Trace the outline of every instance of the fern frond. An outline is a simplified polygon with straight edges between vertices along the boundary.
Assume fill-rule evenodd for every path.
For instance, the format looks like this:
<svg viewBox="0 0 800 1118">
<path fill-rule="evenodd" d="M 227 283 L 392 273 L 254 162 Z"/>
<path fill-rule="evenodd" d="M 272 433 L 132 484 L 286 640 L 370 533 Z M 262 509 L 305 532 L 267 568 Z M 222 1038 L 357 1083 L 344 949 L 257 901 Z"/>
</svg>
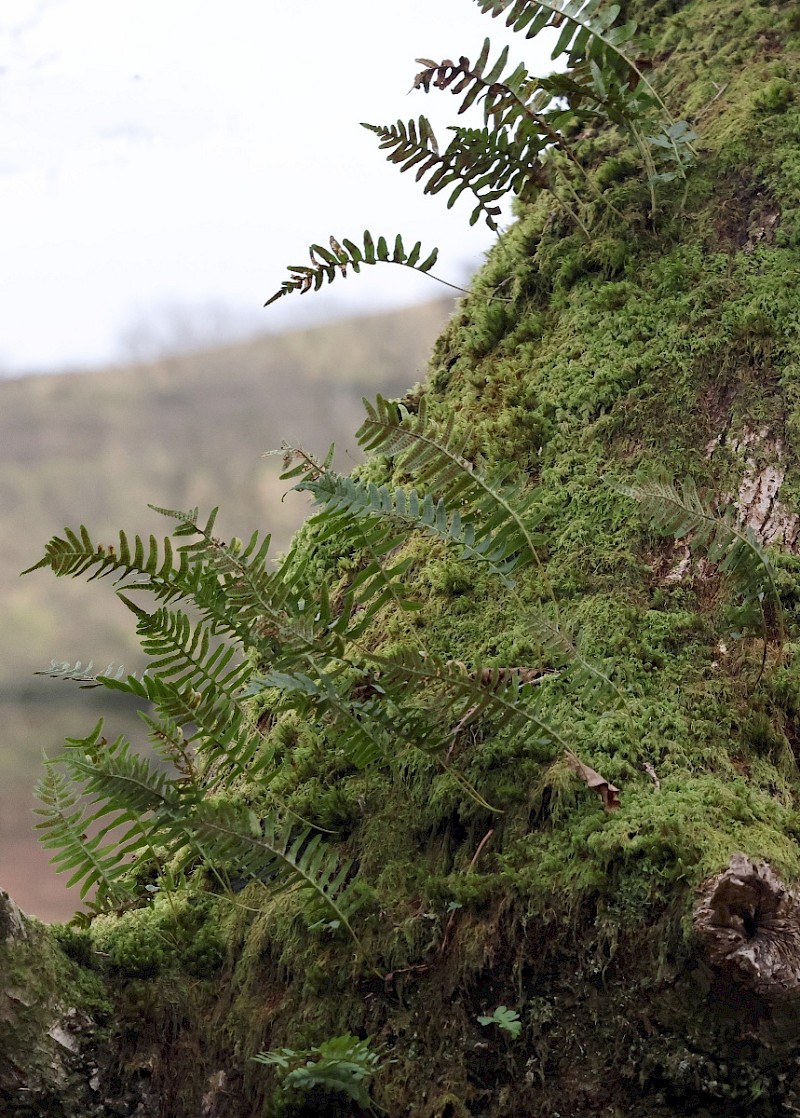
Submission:
<svg viewBox="0 0 800 1118">
<path fill-rule="evenodd" d="M 448 208 L 452 207 L 465 190 L 470 190 L 477 203 L 474 208 L 469 220 L 473 226 L 482 215 L 490 229 L 497 230 L 501 209 L 496 203 L 507 191 L 494 185 L 490 166 L 482 156 L 477 161 L 474 153 L 465 149 L 457 135 L 442 153 L 430 124 L 423 115 L 416 123 L 412 118 L 407 125 L 400 119 L 393 125 L 376 125 L 365 123 L 361 125 L 378 136 L 380 149 L 388 151 L 387 160 L 400 166 L 401 172 L 416 166 L 415 180 L 420 182 L 426 179 L 424 193 L 435 194 L 452 187 L 447 203 Z"/>
<path fill-rule="evenodd" d="M 432 752 L 452 743 L 453 735 L 469 723 L 482 716 L 496 716 L 502 718 L 504 730 L 512 734 L 527 732 L 526 740 L 532 749 L 537 746 L 544 748 L 543 756 L 550 756 L 548 746 L 554 741 L 566 748 L 567 744 L 535 705 L 534 675 L 524 669 L 469 667 L 461 661 L 445 660 L 408 648 L 388 657 L 370 653 L 366 658 L 380 669 L 379 682 L 390 694 L 395 687 L 418 691 L 426 695 L 436 711 L 446 710 L 450 724 L 440 727 L 438 737 L 427 748 Z"/>
<path fill-rule="evenodd" d="M 663 474 L 631 485 L 613 484 L 617 491 L 638 501 L 644 514 L 659 533 L 681 539 L 691 535 L 690 546 L 702 548 L 710 562 L 716 564 L 745 602 L 756 605 L 766 626 L 764 603 L 768 601 L 775 611 L 778 624 L 782 627 L 782 608 L 770 561 L 762 545 L 749 525 L 743 523 L 737 510 L 731 506 L 718 513 L 704 495 L 699 493 L 693 481 L 687 479 L 679 486 Z"/>
<path fill-rule="evenodd" d="M 102 734 L 103 723 L 101 719 L 88 736 L 81 738 L 66 738 L 64 751 L 53 763 L 63 764 L 83 787 L 83 793 L 89 804 L 97 802 L 102 806 L 90 816 L 92 820 L 102 818 L 108 813 L 107 802 L 141 819 L 150 813 L 179 811 L 188 792 L 182 788 L 164 771 L 152 767 L 146 758 L 134 752 L 130 743 L 122 735 L 110 742 Z"/>
<path fill-rule="evenodd" d="M 350 477 L 327 471 L 318 477 L 308 477 L 296 485 L 294 489 L 311 492 L 317 504 L 324 506 L 324 520 L 339 528 L 342 521 L 349 519 L 376 521 L 383 536 L 390 538 L 392 547 L 401 545 L 407 531 L 418 530 L 457 548 L 460 558 L 482 562 L 507 586 L 511 586 L 510 573 L 514 567 L 514 560 L 491 531 L 479 531 L 471 520 L 461 518 L 459 510 L 450 511 L 443 499 L 436 500 L 429 494 L 421 497 L 415 489 L 391 488 L 370 483 L 364 485 Z M 394 522 L 402 528 L 402 534 L 396 537 L 387 533 L 386 521 Z"/>
<path fill-rule="evenodd" d="M 541 517 L 536 507 L 537 494 L 526 485 L 525 480 L 510 481 L 511 467 L 484 476 L 464 457 L 453 435 L 454 417 L 450 417 L 441 434 L 435 432 L 427 417 L 426 401 L 423 397 L 418 415 L 412 416 L 403 406 L 378 396 L 374 404 L 363 400 L 368 416 L 357 433 L 358 442 L 366 452 L 378 452 L 397 458 L 404 471 L 416 474 L 425 485 L 440 494 L 450 508 L 461 506 L 475 526 L 476 539 L 481 540 L 489 532 L 495 546 L 518 563 L 531 562 L 539 563 L 536 547 L 542 540 L 533 530 Z"/>
<path fill-rule="evenodd" d="M 560 35 L 550 57 L 553 61 L 566 54 L 571 69 L 590 59 L 604 73 L 617 75 L 618 79 L 633 87 L 641 82 L 666 114 L 666 107 L 639 68 L 629 49 L 633 46 L 637 28 L 633 21 L 616 24 L 620 6 L 599 0 L 475 0 L 482 12 L 494 18 L 505 14 L 505 24 L 518 32 L 524 31 L 526 40 L 532 38 L 546 28 L 560 29 Z"/>
<path fill-rule="evenodd" d="M 184 832 L 206 857 L 211 857 L 238 875 L 264 881 L 269 878 L 271 891 L 297 888 L 315 904 L 325 909 L 351 937 L 363 956 L 363 948 L 349 920 L 357 908 L 357 893 L 351 881 L 352 861 L 343 859 L 325 843 L 321 835 L 306 827 L 298 832 L 270 818 L 262 819 L 243 805 L 224 800 L 206 800 L 195 805 L 193 811 L 181 822 Z"/>
<path fill-rule="evenodd" d="M 245 695 L 254 695 L 273 688 L 281 693 L 285 707 L 306 713 L 312 712 L 316 721 L 328 718 L 345 729 L 342 739 L 349 760 L 361 770 L 379 760 L 388 760 L 392 755 L 391 746 L 397 739 L 397 726 L 391 719 L 387 705 L 374 698 L 359 699 L 353 696 L 354 687 L 343 688 L 337 677 L 350 668 L 349 664 L 341 663 L 326 670 L 318 669 L 317 679 L 299 671 L 270 671 L 253 679 L 246 690 Z"/>
<path fill-rule="evenodd" d="M 531 38 L 547 27 L 560 29 L 560 35 L 550 58 L 554 60 L 565 54 L 570 69 L 566 75 L 553 75 L 538 82 L 542 92 L 553 97 L 565 97 L 572 111 L 600 112 L 630 132 L 641 152 L 651 181 L 667 181 L 677 173 L 684 175 L 684 169 L 697 154 L 691 143 L 696 137 L 685 121 L 675 121 L 658 93 L 636 62 L 634 50 L 637 26 L 632 20 L 618 25 L 619 6 L 599 0 L 476 0 L 482 11 L 494 17 L 503 14 L 507 25 Z M 656 173 L 648 145 L 668 157 L 677 168 L 676 172 Z M 660 118 L 655 136 L 648 137 L 642 126 L 649 110 L 655 110 Z"/>
<path fill-rule="evenodd" d="M 585 703 L 596 702 L 601 696 L 613 692 L 621 703 L 625 705 L 625 697 L 609 676 L 602 665 L 586 655 L 583 649 L 580 631 L 575 635 L 560 618 L 556 609 L 554 617 L 543 609 L 525 609 L 531 630 L 537 641 L 557 668 L 563 681 L 569 683 L 571 691 Z"/>
<path fill-rule="evenodd" d="M 254 532 L 246 545 L 228 544 L 214 536 L 208 525 L 201 527 L 192 513 L 156 508 L 158 512 L 179 520 L 175 535 L 198 537 L 193 542 L 182 546 L 181 556 L 188 556 L 210 576 L 201 581 L 192 596 L 194 604 L 210 622 L 213 636 L 226 631 L 236 638 L 245 650 L 254 649 L 263 658 L 269 659 L 271 642 L 281 648 L 286 655 L 310 653 L 319 647 L 329 626 L 329 619 L 307 608 L 306 588 L 299 594 L 295 594 L 288 573 L 290 565 L 271 568 L 268 557 L 270 538 Z"/>
<path fill-rule="evenodd" d="M 196 690 L 211 686 L 232 705 L 237 706 L 236 694 L 248 676 L 250 667 L 240 661 L 231 667 L 231 662 L 237 654 L 235 648 L 220 642 L 213 646 L 211 628 L 202 621 L 193 628 L 187 615 L 180 611 L 162 608 L 150 613 L 137 609 L 137 631 L 142 649 L 149 658 L 148 674 L 158 676 L 161 681 L 170 680 L 177 689 L 190 687 Z"/>
<path fill-rule="evenodd" d="M 457 290 L 465 290 L 432 275 L 431 271 L 438 258 L 438 249 L 434 248 L 424 259 L 421 242 L 417 241 L 410 251 L 406 250 L 401 235 L 396 235 L 391 250 L 386 237 L 378 236 L 377 241 L 367 229 L 363 236 L 363 247 L 345 237 L 341 243 L 333 235 L 329 239 L 330 248 L 315 244 L 310 246 L 309 252 L 311 265 L 288 265 L 290 276 L 266 302 L 265 307 L 282 297 L 297 291 L 302 294 L 312 290 L 319 290 L 325 281 L 331 284 L 338 274 L 346 279 L 349 269 L 357 274 L 363 265 L 374 265 L 378 263 L 396 264 L 413 269 Z"/>
<path fill-rule="evenodd" d="M 84 898 L 93 887 L 97 886 L 97 904 L 115 903 L 128 893 L 118 879 L 126 868 L 126 856 L 139 845 L 134 841 L 127 847 L 116 840 L 103 844 L 108 830 L 91 835 L 86 832 L 92 817 L 81 801 L 80 790 L 48 762 L 44 775 L 35 788 L 35 795 L 42 806 L 33 810 L 42 818 L 36 825 L 43 847 L 58 851 L 51 859 L 58 872 L 72 872 L 66 884 L 69 888 L 81 881 L 80 898 Z"/>
<path fill-rule="evenodd" d="M 37 789 L 37 795 L 43 806 L 36 811 L 43 819 L 38 825 L 43 845 L 59 850 L 52 860 L 59 871 L 73 870 L 67 886 L 82 882 L 80 897 L 97 885 L 96 904 L 102 907 L 129 892 L 121 880 L 138 860 L 152 855 L 153 832 L 163 829 L 165 819 L 177 819 L 187 798 L 186 792 L 164 773 L 151 767 L 145 759 L 132 752 L 130 745 L 122 736 L 111 742 L 102 737 L 102 720 L 86 738 L 67 739 L 64 754 L 48 763 L 48 771 Z M 105 842 L 109 833 L 120 828 L 128 828 L 110 842 Z M 63 765 L 70 781 L 54 769 L 55 764 Z M 90 833 L 101 820 L 102 826 Z"/>
<path fill-rule="evenodd" d="M 100 682 L 108 688 L 125 692 L 149 701 L 158 711 L 164 721 L 162 737 L 164 741 L 174 736 L 173 726 L 180 729 L 181 755 L 188 756 L 189 747 L 198 754 L 203 775 L 208 778 L 210 769 L 216 771 L 226 764 L 236 772 L 241 772 L 251 763 L 259 744 L 258 736 L 249 727 L 238 700 L 232 700 L 211 681 L 200 690 L 185 685 L 177 686 L 172 682 L 145 673 L 141 677 L 129 676 L 124 679 L 108 679 L 100 676 Z"/>
<path fill-rule="evenodd" d="M 353 1100 L 363 1112 L 374 1112 L 374 1107 L 369 1095 L 368 1082 L 381 1067 L 382 1053 L 369 1049 L 370 1039 L 362 1040 L 348 1034 L 328 1039 L 319 1046 L 300 1051 L 282 1049 L 258 1053 L 252 1060 L 276 1068 L 282 1079 L 282 1089 L 286 1092 L 296 1091 L 304 1094 L 315 1089 L 347 1096 Z"/>
</svg>

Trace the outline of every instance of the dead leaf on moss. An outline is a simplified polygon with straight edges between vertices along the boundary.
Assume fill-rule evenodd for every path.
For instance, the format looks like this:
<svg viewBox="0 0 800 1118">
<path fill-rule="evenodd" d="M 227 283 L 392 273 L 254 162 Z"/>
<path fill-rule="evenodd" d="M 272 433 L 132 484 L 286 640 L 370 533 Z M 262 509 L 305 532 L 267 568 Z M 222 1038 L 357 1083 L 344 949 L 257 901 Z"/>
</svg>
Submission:
<svg viewBox="0 0 800 1118">
<path fill-rule="evenodd" d="M 619 789 L 608 781 L 598 773 L 584 763 L 571 750 L 565 750 L 564 756 L 567 763 L 585 782 L 589 788 L 595 790 L 601 798 L 605 810 L 610 812 L 619 808 L 620 804 Z"/>
</svg>

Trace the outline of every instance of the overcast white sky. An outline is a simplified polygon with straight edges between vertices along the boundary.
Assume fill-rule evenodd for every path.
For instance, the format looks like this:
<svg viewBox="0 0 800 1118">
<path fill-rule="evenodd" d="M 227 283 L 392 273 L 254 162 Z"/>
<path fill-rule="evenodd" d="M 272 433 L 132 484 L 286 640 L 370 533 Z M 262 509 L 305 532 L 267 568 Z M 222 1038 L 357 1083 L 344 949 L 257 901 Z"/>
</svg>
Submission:
<svg viewBox="0 0 800 1118">
<path fill-rule="evenodd" d="M 264 310 L 261 306 L 285 279 L 287 263 L 305 263 L 307 246 L 333 234 L 358 240 L 365 228 L 442 249 L 437 273 L 458 283 L 494 238 L 486 226 L 469 227 L 467 199 L 448 212 L 444 195 L 425 197 L 410 173 L 401 176 L 358 122 L 389 123 L 425 113 L 444 131 L 458 103 L 449 93 L 408 93 L 420 57 L 476 56 L 487 34 L 497 49 L 512 40 L 511 62 L 523 59 L 531 70 L 548 71 L 548 51 L 506 31 L 501 21 L 485 17 L 471 0 L 0 0 L 0 375 L 126 359 L 161 336 L 195 334 L 199 341 L 232 330 L 276 330 L 293 321 L 429 299 L 444 289 L 409 270 L 383 265 L 309 295 L 295 294 Z"/>
</svg>

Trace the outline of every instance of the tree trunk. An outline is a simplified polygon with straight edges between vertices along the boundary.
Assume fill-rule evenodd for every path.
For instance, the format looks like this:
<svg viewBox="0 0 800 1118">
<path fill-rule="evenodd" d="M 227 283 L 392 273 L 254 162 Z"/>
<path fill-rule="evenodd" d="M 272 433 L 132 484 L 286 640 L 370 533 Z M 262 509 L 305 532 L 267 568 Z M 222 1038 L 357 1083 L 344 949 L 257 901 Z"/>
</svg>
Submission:
<svg viewBox="0 0 800 1118">
<path fill-rule="evenodd" d="M 793 0 L 628 0 L 623 9 L 652 39 L 653 79 L 674 114 L 699 132 L 699 154 L 687 181 L 660 186 L 656 213 L 637 156 L 615 132 L 586 131 L 574 148 L 616 209 L 587 200 L 590 240 L 545 195 L 520 209 L 435 349 L 427 385 L 405 401 L 412 411 L 424 391 L 433 417 L 453 414 L 467 456 L 481 468 L 509 464 L 539 487 L 544 564 L 525 591 L 530 602 L 553 598 L 622 697 L 577 703 L 555 680 L 546 704 L 571 752 L 507 746 L 500 726 L 458 742 L 458 763 L 502 815 L 488 813 L 427 768 L 354 773 L 338 769 L 307 727 L 281 731 L 287 769 L 282 792 L 297 814 L 342 833 L 380 904 L 360 927 L 371 959 L 356 959 L 344 941 L 309 930 L 291 900 L 248 890 L 210 908 L 180 949 L 162 936 L 148 909 L 100 917 L 90 929 L 43 929 L 0 894 L 0 1109 L 5 1114 L 251 1118 L 267 1113 L 361 1114 L 336 1093 L 283 1102 L 272 1071 L 249 1060 L 259 1049 L 308 1048 L 347 1031 L 387 1046 L 372 1096 L 390 1115 L 435 1118 L 567 1115 L 800 1114 L 800 920 L 797 914 L 800 672 L 796 656 L 800 467 L 800 20 Z M 414 586 L 425 590 L 420 624 L 387 616 L 387 635 L 445 657 L 509 667 L 533 662 L 541 643 L 519 599 L 506 600 L 476 571 L 431 549 L 418 557 Z M 618 487 L 656 469 L 678 482 L 691 477 L 719 507 L 731 503 L 772 553 L 779 604 L 763 602 L 763 620 L 753 628 L 716 564 L 654 534 Z M 497 1023 L 499 1005 L 519 1013 L 518 1037 Z M 336 551 L 321 546 L 319 564 L 339 580 Z"/>
</svg>

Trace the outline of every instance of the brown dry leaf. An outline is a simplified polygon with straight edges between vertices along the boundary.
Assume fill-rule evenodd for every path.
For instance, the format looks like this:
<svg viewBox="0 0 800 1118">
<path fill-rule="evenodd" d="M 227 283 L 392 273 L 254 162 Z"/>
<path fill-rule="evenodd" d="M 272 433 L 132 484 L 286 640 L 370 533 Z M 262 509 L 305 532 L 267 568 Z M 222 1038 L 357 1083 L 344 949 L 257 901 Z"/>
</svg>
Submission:
<svg viewBox="0 0 800 1118">
<path fill-rule="evenodd" d="M 620 804 L 619 789 L 604 778 L 594 770 L 585 764 L 571 750 L 565 750 L 564 756 L 567 763 L 586 783 L 588 787 L 596 791 L 602 800 L 605 810 L 610 812 L 619 808 Z"/>
</svg>

